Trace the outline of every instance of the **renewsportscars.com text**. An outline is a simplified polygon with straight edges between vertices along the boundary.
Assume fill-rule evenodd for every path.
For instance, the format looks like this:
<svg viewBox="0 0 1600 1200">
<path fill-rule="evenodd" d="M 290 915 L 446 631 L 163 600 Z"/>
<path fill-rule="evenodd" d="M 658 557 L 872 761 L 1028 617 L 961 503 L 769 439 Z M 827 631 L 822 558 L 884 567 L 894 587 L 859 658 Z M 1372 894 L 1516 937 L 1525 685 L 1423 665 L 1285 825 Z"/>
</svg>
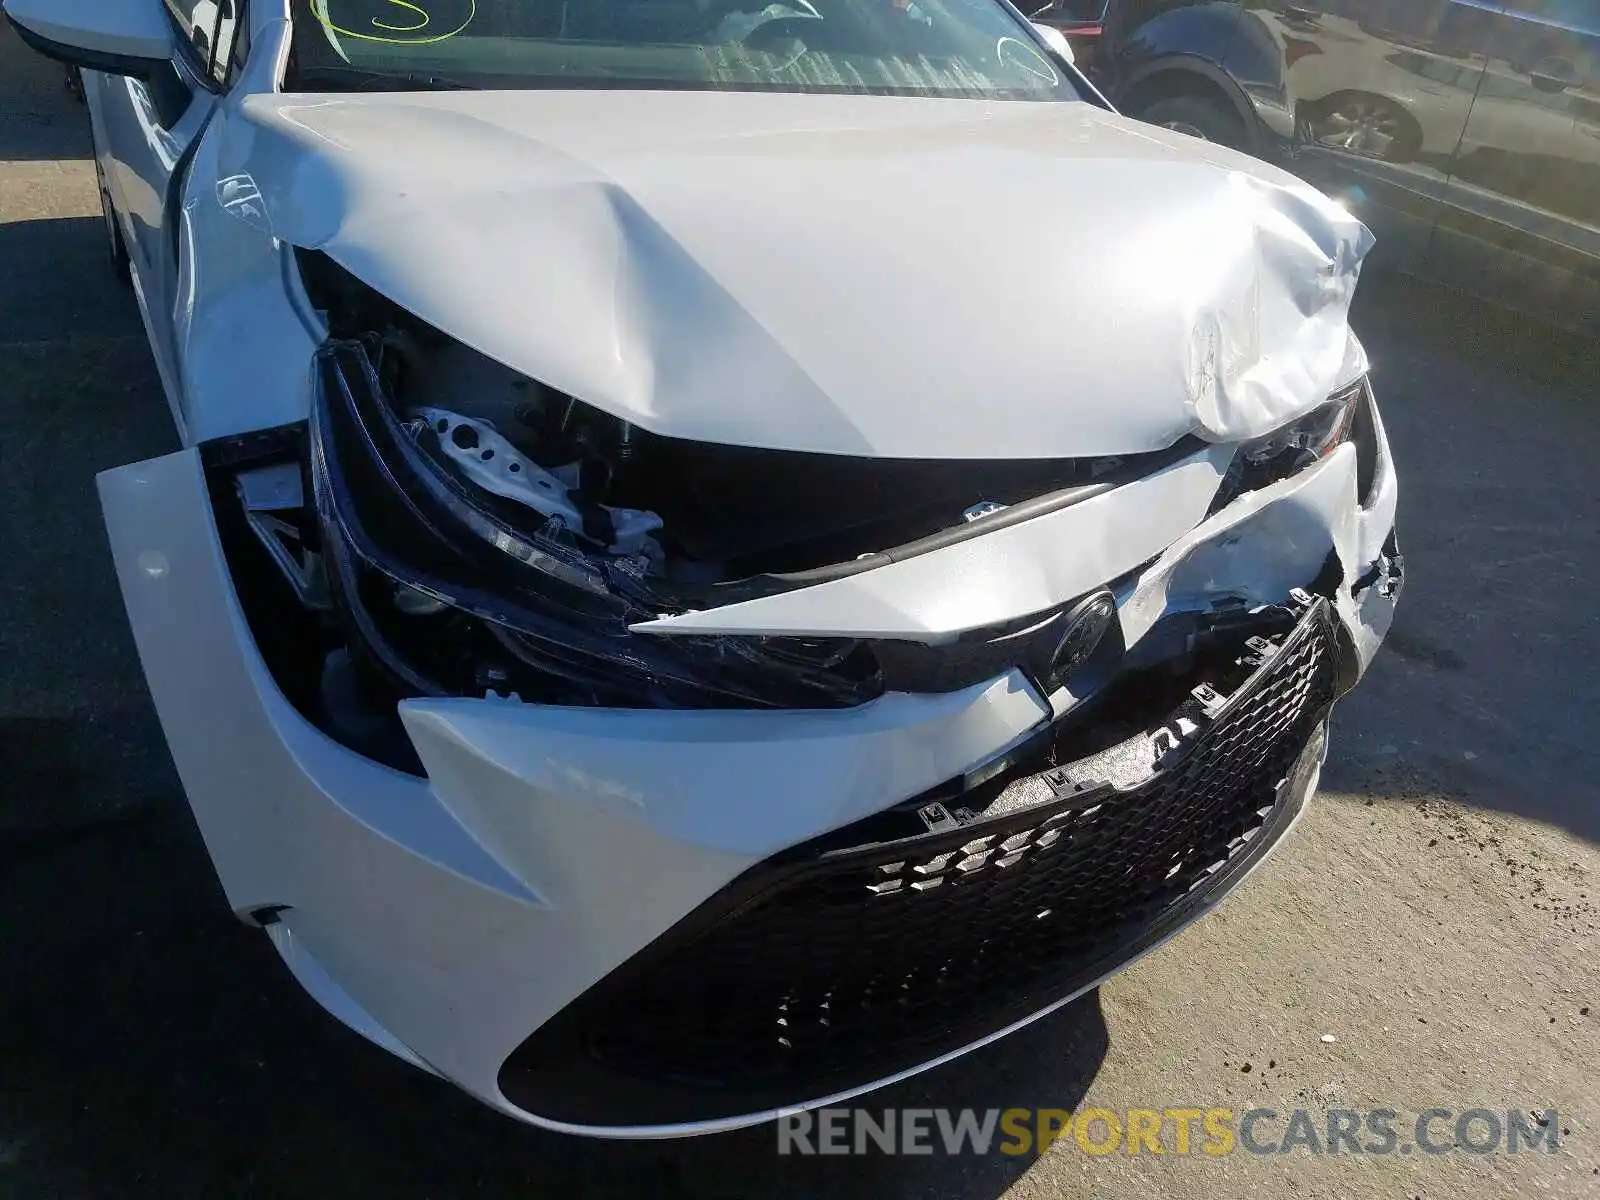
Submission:
<svg viewBox="0 0 1600 1200">
<path fill-rule="evenodd" d="M 1241 1152 L 1257 1155 L 1406 1155 L 1558 1153 L 1562 1131 L 1556 1110 L 1428 1108 L 1411 1116 L 1389 1108 L 1305 1110 L 1170 1107 L 1117 1110 L 1090 1107 L 1076 1113 L 1060 1109 L 827 1108 L 784 1114 L 776 1125 L 779 1155 L 948 1154 L 1043 1154 L 1059 1143 L 1095 1157 L 1115 1153 L 1221 1157 Z"/>
</svg>

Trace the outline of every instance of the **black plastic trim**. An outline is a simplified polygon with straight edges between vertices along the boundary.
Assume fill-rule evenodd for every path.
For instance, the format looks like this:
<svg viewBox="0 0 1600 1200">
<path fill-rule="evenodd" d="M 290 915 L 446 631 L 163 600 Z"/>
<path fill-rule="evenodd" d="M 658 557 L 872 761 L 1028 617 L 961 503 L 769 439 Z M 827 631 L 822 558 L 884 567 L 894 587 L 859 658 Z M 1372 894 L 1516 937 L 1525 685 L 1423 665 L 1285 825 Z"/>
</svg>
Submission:
<svg viewBox="0 0 1600 1200">
<path fill-rule="evenodd" d="M 725 1088 L 629 1071 L 594 1054 L 591 1022 L 633 1007 L 626 1001 L 659 965 L 719 927 L 755 912 L 764 902 L 800 884 L 850 868 L 855 862 L 938 854 L 989 833 L 999 838 L 1065 810 L 1116 803 L 1119 789 L 1103 783 L 1043 804 L 995 807 L 998 812 L 945 831 L 883 836 L 884 822 L 875 816 L 788 849 L 743 874 L 536 1030 L 504 1061 L 497 1082 L 508 1101 L 540 1117 L 595 1128 L 686 1125 L 738 1118 L 847 1093 L 911 1071 L 984 1040 L 1096 983 L 1196 918 L 1242 878 L 1292 823 L 1306 797 L 1284 790 L 1250 842 L 1186 896 L 1108 945 L 1105 952 L 1002 1004 L 940 1031 L 912 1057 L 903 1049 L 803 1083 L 744 1080 Z M 1315 598 L 1293 629 L 1209 719 L 1220 723 L 1267 684 L 1281 656 L 1310 637 L 1333 642 L 1333 623 L 1327 599 Z M 1301 717 L 1308 738 L 1325 722 L 1335 697 L 1325 686 Z M 1176 758 L 1168 761 L 1138 789 L 1156 786 L 1207 742 L 1204 731 Z M 911 817 L 926 797 L 947 796 L 947 789 L 936 789 L 891 811 Z M 634 1019 L 649 1023 L 651 1011 L 638 1008 Z"/>
<path fill-rule="evenodd" d="M 170 58 L 153 59 L 92 50 L 60 43 L 34 32 L 8 13 L 7 17 L 25 44 L 40 54 L 57 61 L 84 69 L 145 80 L 152 78 L 159 69 L 172 67 Z"/>
</svg>

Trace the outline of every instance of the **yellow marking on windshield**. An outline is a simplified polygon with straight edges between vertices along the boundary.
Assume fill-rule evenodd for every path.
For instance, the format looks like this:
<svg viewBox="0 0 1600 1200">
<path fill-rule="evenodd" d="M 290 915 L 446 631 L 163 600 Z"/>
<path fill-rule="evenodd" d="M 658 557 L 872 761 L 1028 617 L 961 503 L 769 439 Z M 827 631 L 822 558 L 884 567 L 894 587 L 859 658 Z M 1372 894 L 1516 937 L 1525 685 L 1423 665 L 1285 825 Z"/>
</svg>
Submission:
<svg viewBox="0 0 1600 1200">
<path fill-rule="evenodd" d="M 371 22 L 374 27 L 392 31 L 409 33 L 416 32 L 427 26 L 430 20 L 429 14 L 417 5 L 404 0 L 387 0 L 392 4 L 415 13 L 421 19 L 417 24 L 403 26 L 391 24 L 374 17 Z"/>
<path fill-rule="evenodd" d="M 398 25 L 388 24 L 376 17 L 371 18 L 371 26 L 376 29 L 390 31 L 390 34 L 376 34 L 352 30 L 335 23 L 328 11 L 328 4 L 324 1 L 312 4 L 312 9 L 319 22 L 331 35 L 378 43 L 401 45 L 418 45 L 442 42 L 459 34 L 472 22 L 476 14 L 476 0 L 467 0 L 467 15 L 461 23 L 447 32 L 421 36 L 416 36 L 430 24 L 431 16 L 424 8 L 410 0 L 385 0 L 385 2 L 420 16 L 420 22 L 412 25 Z"/>
</svg>

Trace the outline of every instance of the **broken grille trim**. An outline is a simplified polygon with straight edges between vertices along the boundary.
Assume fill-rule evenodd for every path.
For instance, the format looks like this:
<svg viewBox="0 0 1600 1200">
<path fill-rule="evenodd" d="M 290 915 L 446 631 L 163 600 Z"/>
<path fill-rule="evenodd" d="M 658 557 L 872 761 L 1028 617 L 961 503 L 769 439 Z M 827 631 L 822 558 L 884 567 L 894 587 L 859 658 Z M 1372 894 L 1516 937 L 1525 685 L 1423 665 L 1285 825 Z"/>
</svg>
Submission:
<svg viewBox="0 0 1600 1200">
<path fill-rule="evenodd" d="M 611 1133 L 722 1128 L 752 1123 L 794 1108 L 833 1102 L 948 1060 L 1055 1009 L 1148 952 L 1214 906 L 1266 857 L 1299 815 L 1320 763 L 1320 739 L 1335 697 L 1332 675 L 1338 645 L 1326 601 L 1319 599 L 1266 655 L 1227 701 L 1213 709 L 1205 728 L 1135 788 L 1095 787 L 1069 798 L 1025 805 L 946 833 L 844 846 L 855 827 L 845 827 L 770 859 L 746 873 L 535 1031 L 503 1064 L 499 1084 L 508 1101 L 547 1123 Z M 625 1018 L 647 1026 L 655 1013 L 621 1002 L 663 964 L 814 877 L 846 874 L 859 865 L 894 858 L 902 844 L 925 860 L 983 838 L 998 846 L 1015 827 L 1039 826 L 1058 815 L 1146 793 L 1174 778 L 1210 741 L 1210 731 L 1226 725 L 1228 715 L 1264 691 L 1291 650 L 1315 638 L 1316 669 L 1294 718 L 1270 742 L 1283 772 L 1267 783 L 1276 796 L 1256 811 L 1260 820 L 1186 886 L 1182 894 L 1115 926 L 1117 937 L 1084 946 L 1023 989 L 1023 995 L 964 1014 L 955 1040 L 936 1029 L 937 1045 L 920 1044 L 910 1059 L 902 1043 L 897 1060 L 876 1061 L 869 1045 L 845 1078 L 838 1067 L 768 1085 L 727 1076 L 723 1087 L 661 1073 L 650 1079 L 595 1056 L 594 1026 Z"/>
</svg>

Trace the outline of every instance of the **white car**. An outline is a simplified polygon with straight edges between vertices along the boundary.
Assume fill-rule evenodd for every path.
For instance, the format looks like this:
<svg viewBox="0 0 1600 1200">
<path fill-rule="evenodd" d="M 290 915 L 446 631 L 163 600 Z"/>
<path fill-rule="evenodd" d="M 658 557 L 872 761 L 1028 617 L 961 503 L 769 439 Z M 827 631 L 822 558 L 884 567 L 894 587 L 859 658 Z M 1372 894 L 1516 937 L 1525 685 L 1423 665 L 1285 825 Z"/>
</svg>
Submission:
<svg viewBox="0 0 1600 1200">
<path fill-rule="evenodd" d="M 228 901 L 332 1014 L 382 1047 L 524 1122 L 581 1133 L 642 1138 L 731 1128 L 868 1091 L 1003 1035 L 1095 986 L 1214 905 L 1279 843 L 1315 790 L 1332 705 L 1365 671 L 1389 626 L 1403 570 L 1394 535 L 1396 473 L 1347 311 L 1370 234 L 1345 211 L 1289 175 L 1231 151 L 1118 117 L 1049 40 L 996 0 L 827 0 L 740 8 L 736 0 L 167 0 L 4 0 L 32 45 L 83 68 L 113 255 L 127 264 L 184 449 L 99 477 L 110 542 L 153 699 Z"/>
<path fill-rule="evenodd" d="M 1294 103 L 1289 120 L 1298 123 L 1297 137 L 1315 145 L 1396 162 L 1420 161 L 1443 177 L 1453 156 L 1470 151 L 1473 143 L 1516 148 L 1521 153 L 1581 161 L 1587 155 L 1573 148 L 1576 124 L 1568 106 L 1571 89 L 1541 90 L 1529 76 L 1469 55 L 1455 56 L 1419 45 L 1396 46 L 1395 35 L 1375 33 L 1358 21 L 1324 14 L 1310 31 L 1268 11 L 1253 14 L 1281 47 L 1289 74 L 1287 93 Z M 1471 129 L 1472 137 L 1463 144 L 1463 128 Z"/>
</svg>

